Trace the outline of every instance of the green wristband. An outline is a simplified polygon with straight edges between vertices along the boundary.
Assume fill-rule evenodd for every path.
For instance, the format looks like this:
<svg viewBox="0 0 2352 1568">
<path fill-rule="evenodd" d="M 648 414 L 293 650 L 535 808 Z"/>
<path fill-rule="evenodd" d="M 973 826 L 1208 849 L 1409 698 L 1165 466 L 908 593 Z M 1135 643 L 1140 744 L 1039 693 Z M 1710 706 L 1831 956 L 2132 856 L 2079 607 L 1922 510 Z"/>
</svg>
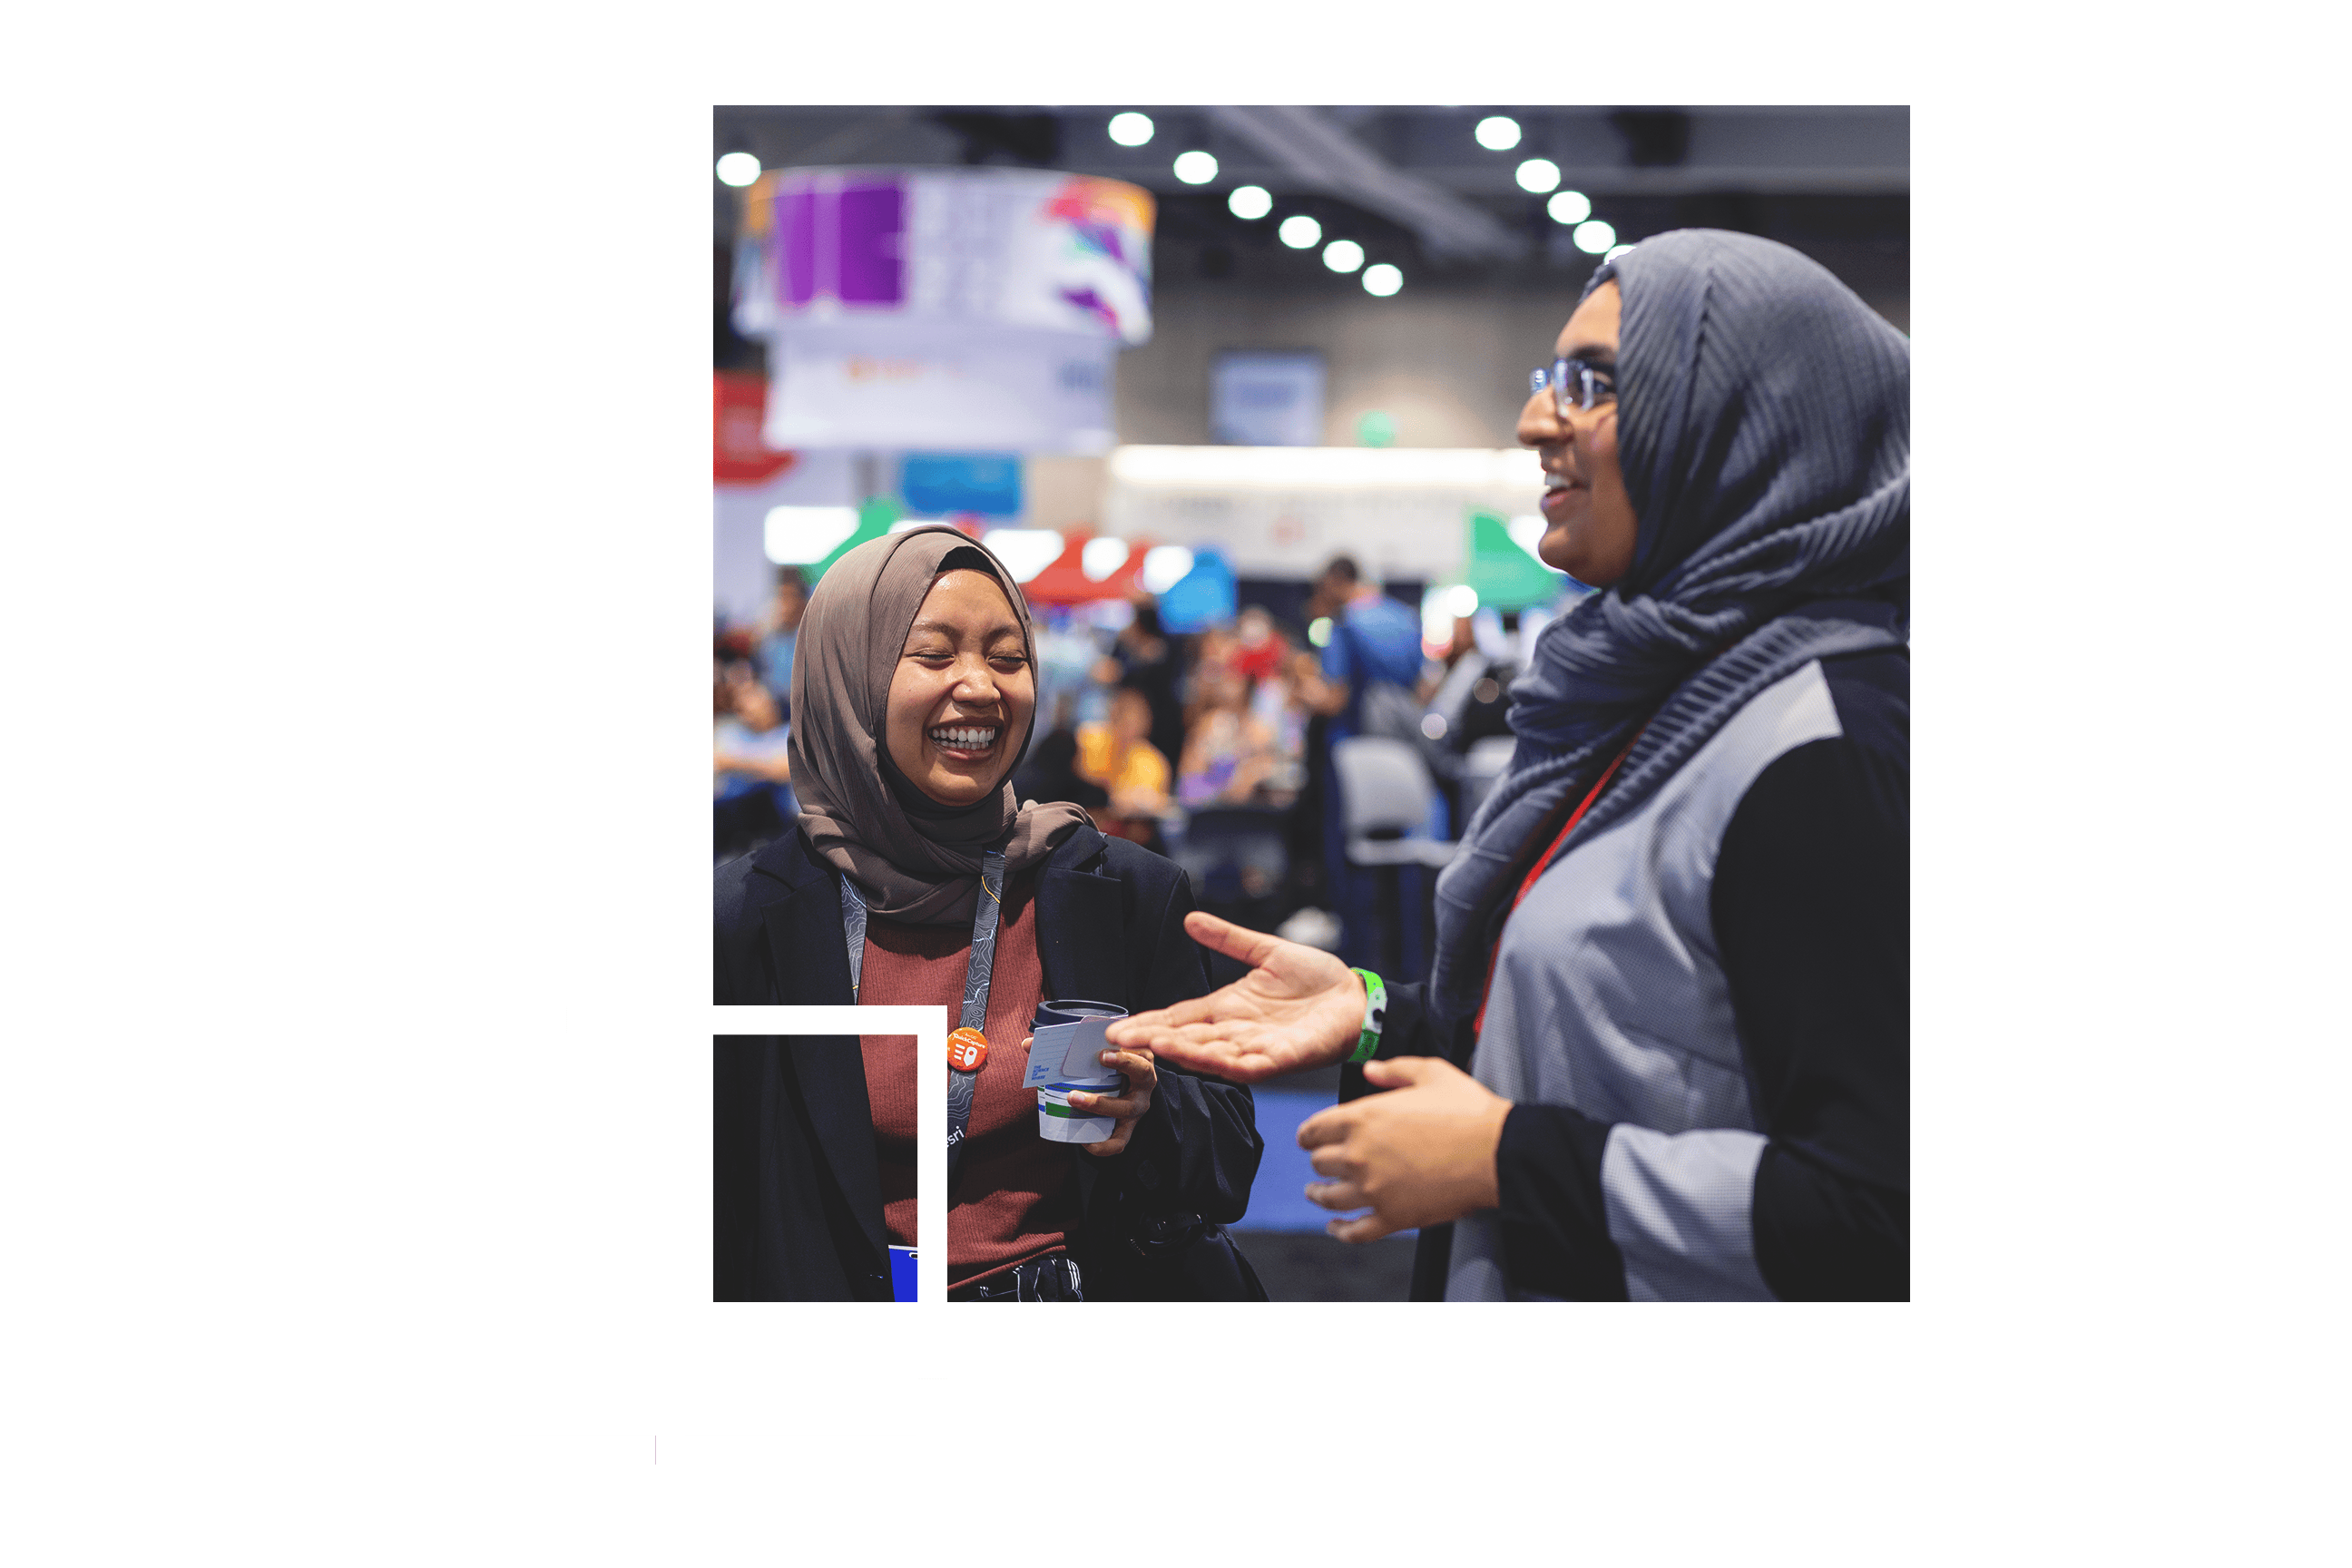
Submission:
<svg viewBox="0 0 2352 1568">
<path fill-rule="evenodd" d="M 1367 1006 L 1360 1037 L 1351 1055 L 1345 1059 L 1351 1063 L 1360 1063 L 1370 1058 L 1378 1047 L 1384 1023 L 1385 988 L 1381 977 L 1370 971 L 1360 968 L 1351 970 L 1363 983 L 1367 996 Z"/>
</svg>

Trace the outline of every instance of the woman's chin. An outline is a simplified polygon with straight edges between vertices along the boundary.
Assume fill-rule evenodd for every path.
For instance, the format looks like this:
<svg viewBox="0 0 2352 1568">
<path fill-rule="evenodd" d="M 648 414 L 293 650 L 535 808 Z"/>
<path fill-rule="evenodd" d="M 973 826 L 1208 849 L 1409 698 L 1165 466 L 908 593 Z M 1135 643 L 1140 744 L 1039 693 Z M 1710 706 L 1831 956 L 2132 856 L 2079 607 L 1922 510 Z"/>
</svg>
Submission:
<svg viewBox="0 0 2352 1568">
<path fill-rule="evenodd" d="M 1567 574 L 1572 580 L 1587 588 L 1598 590 L 1612 586 L 1625 573 L 1622 565 L 1612 568 L 1592 549 L 1585 548 L 1586 541 L 1565 529 L 1557 529 L 1538 541 L 1538 558 L 1554 570 Z"/>
<path fill-rule="evenodd" d="M 1575 567 L 1580 561 L 1581 552 L 1576 548 L 1571 531 L 1567 525 L 1555 525 L 1538 539 L 1536 553 L 1538 560 L 1554 570 L 1576 575 Z"/>
<path fill-rule="evenodd" d="M 950 763 L 935 767 L 919 783 L 923 794 L 940 805 L 955 807 L 970 806 L 986 798 L 1003 784 L 1002 771 L 992 758 L 982 758 L 969 763 Z"/>
</svg>

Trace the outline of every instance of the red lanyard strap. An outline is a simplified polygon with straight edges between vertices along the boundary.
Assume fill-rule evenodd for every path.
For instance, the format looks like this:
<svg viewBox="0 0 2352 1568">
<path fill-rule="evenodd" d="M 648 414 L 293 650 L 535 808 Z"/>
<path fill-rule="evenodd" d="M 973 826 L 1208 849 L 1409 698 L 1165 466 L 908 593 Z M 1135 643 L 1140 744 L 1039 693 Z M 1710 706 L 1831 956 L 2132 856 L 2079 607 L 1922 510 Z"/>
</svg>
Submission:
<svg viewBox="0 0 2352 1568">
<path fill-rule="evenodd" d="M 1514 895 L 1505 921 L 1528 895 L 1542 873 L 1549 867 L 1568 837 L 1572 833 L 1625 760 L 1640 732 L 1609 763 L 1542 854 L 1538 856 Z M 1491 951 L 1480 1005 L 1474 1020 L 1474 1033 L 1482 1029 L 1499 950 L 1499 935 L 1495 950 Z"/>
</svg>

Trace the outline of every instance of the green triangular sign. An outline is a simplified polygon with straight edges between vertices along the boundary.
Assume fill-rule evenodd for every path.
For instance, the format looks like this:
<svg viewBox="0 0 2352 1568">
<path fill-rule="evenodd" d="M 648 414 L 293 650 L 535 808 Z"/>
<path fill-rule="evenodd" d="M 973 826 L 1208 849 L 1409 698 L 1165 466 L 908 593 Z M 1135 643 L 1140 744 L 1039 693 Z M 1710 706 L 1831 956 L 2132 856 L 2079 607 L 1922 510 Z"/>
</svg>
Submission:
<svg viewBox="0 0 2352 1568">
<path fill-rule="evenodd" d="M 829 569 L 844 555 L 863 543 L 887 534 L 892 525 L 901 520 L 903 510 L 898 498 L 883 497 L 869 500 L 860 506 L 858 525 L 846 538 L 819 563 L 801 568 L 812 590 Z"/>
<path fill-rule="evenodd" d="M 1469 544 L 1463 580 L 1475 591 L 1480 605 L 1510 611 L 1549 603 L 1559 595 L 1568 579 L 1539 562 L 1510 536 L 1504 517 L 1478 508 L 1469 510 Z"/>
</svg>

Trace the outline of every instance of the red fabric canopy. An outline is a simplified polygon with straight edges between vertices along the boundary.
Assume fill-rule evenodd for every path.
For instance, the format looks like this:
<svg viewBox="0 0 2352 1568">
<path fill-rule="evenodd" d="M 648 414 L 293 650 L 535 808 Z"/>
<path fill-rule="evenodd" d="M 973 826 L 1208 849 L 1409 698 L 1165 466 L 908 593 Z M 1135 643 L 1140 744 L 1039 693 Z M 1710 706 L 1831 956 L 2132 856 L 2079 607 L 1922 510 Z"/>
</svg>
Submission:
<svg viewBox="0 0 2352 1568">
<path fill-rule="evenodd" d="M 1128 598 L 1139 591 L 1139 581 L 1145 548 L 1140 542 L 1131 542 L 1128 561 L 1100 582 L 1087 577 L 1081 562 L 1085 546 L 1093 534 L 1076 531 L 1066 533 L 1064 552 L 1040 574 L 1022 585 L 1025 596 L 1034 604 L 1062 605 Z"/>
</svg>

